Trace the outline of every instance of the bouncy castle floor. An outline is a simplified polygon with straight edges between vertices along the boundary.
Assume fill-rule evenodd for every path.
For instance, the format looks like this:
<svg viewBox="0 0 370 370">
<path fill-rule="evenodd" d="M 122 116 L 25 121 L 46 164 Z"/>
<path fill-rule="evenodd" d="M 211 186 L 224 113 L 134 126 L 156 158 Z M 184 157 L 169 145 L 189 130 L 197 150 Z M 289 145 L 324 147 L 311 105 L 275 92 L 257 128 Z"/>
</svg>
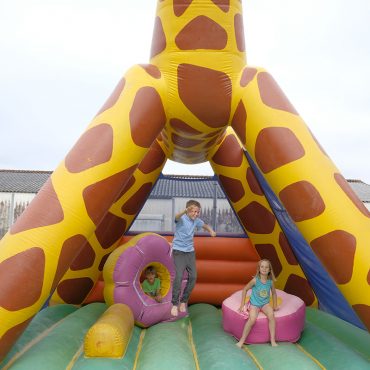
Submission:
<svg viewBox="0 0 370 370">
<path fill-rule="evenodd" d="M 84 335 L 108 306 L 102 303 L 95 303 L 79 308 L 69 305 L 59 305 L 44 309 L 36 316 L 0 366 L 1 369 L 24 370 L 57 370 L 62 369 L 119 370 L 208 370 L 271 369 L 276 370 L 303 369 L 370 369 L 370 334 L 339 319 L 315 309 L 307 308 L 305 328 L 298 343 L 279 343 L 279 347 L 272 347 L 268 344 L 248 345 L 241 350 L 235 346 L 236 340 L 222 330 L 221 310 L 208 304 L 196 304 L 189 307 L 189 316 L 175 322 L 161 323 L 146 329 L 135 327 L 131 339 L 124 357 L 120 359 L 94 358 L 85 358 L 83 349 Z"/>
</svg>

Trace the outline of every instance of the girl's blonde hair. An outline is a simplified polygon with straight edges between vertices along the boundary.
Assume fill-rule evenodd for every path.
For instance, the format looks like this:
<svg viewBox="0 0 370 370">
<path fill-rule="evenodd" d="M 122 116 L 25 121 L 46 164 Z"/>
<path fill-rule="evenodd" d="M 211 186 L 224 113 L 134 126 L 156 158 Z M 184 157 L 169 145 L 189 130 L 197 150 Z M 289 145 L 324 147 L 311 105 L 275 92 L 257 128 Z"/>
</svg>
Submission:
<svg viewBox="0 0 370 370">
<path fill-rule="evenodd" d="M 263 262 L 267 262 L 269 264 L 269 268 L 268 279 L 271 279 L 272 281 L 276 281 L 276 278 L 274 274 L 271 262 L 267 259 L 261 259 L 258 263 L 257 267 L 256 276 L 258 276 L 258 278 L 262 278 L 260 276 L 260 267 L 262 263 Z"/>
</svg>

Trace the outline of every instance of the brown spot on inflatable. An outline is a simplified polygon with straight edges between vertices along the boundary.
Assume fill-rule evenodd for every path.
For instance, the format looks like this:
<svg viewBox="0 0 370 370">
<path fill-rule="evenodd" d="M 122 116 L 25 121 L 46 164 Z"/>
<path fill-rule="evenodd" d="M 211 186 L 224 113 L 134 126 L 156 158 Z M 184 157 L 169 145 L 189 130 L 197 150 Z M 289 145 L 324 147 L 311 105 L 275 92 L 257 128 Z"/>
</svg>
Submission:
<svg viewBox="0 0 370 370">
<path fill-rule="evenodd" d="M 87 296 L 93 287 L 94 283 L 92 279 L 86 277 L 84 278 L 68 279 L 63 281 L 58 285 L 57 290 L 58 294 L 61 298 L 65 302 L 69 304 L 80 304 Z"/>
<path fill-rule="evenodd" d="M 219 175 L 219 179 L 227 195 L 232 202 L 236 202 L 240 200 L 245 194 L 245 192 L 242 184 L 239 180 L 228 177 L 223 175 Z"/>
<path fill-rule="evenodd" d="M 96 229 L 95 234 L 102 248 L 106 249 L 110 247 L 119 240 L 126 230 L 127 225 L 126 220 L 113 214 L 108 212 L 102 221 Z"/>
<path fill-rule="evenodd" d="M 166 47 L 166 37 L 164 32 L 162 23 L 160 18 L 157 16 L 155 19 L 155 21 L 153 35 L 151 49 L 150 57 L 152 58 L 157 55 L 161 53 Z"/>
<path fill-rule="evenodd" d="M 238 213 L 238 215 L 242 223 L 248 231 L 253 233 L 260 234 L 270 234 L 274 229 L 276 220 L 274 215 L 266 208 L 257 202 L 253 201 L 245 207 L 241 209 Z"/>
<path fill-rule="evenodd" d="M 158 79 L 161 77 L 161 73 L 157 66 L 156 66 L 152 64 L 140 64 L 140 65 L 148 74 L 154 78 Z"/>
<path fill-rule="evenodd" d="M 264 104 L 274 109 L 282 110 L 293 114 L 298 115 L 298 113 L 289 101 L 281 89 L 273 78 L 269 73 L 265 72 L 260 72 L 257 76 L 257 80 L 261 98 Z"/>
<path fill-rule="evenodd" d="M 94 167 L 100 164 L 108 162 L 111 158 L 113 149 L 113 131 L 111 126 L 104 123 L 87 130 L 80 138 L 65 158 L 65 165 L 68 171 L 72 173 L 78 173 L 90 168 Z"/>
<path fill-rule="evenodd" d="M 201 132 L 197 130 L 181 120 L 179 119 L 174 118 L 170 119 L 170 126 L 176 131 L 181 134 L 200 134 Z"/>
<path fill-rule="evenodd" d="M 45 255 L 43 250 L 38 247 L 33 247 L 17 254 L 6 259 L 0 263 L 0 306 L 6 310 L 11 311 L 17 311 L 33 305 L 37 302 L 41 295 L 43 284 L 45 264 Z"/>
<path fill-rule="evenodd" d="M 112 93 L 108 99 L 102 107 L 98 112 L 97 115 L 98 115 L 103 112 L 114 106 L 118 100 L 124 88 L 125 84 L 125 78 L 122 78 L 117 85 Z"/>
<path fill-rule="evenodd" d="M 73 261 L 70 267 L 71 270 L 75 271 L 85 269 L 93 266 L 95 259 L 95 252 L 89 242 L 86 242 L 82 248 L 82 249 L 75 259 Z"/>
<path fill-rule="evenodd" d="M 69 238 L 63 243 L 58 261 L 58 263 L 54 277 L 53 283 L 52 284 L 51 291 L 52 293 L 59 282 L 83 249 L 85 245 L 89 245 L 88 241 L 85 236 L 79 234 L 73 236 Z"/>
<path fill-rule="evenodd" d="M 187 9 L 189 7 L 193 0 L 173 0 L 173 6 L 174 14 L 178 17 L 182 15 Z"/>
<path fill-rule="evenodd" d="M 353 270 L 355 250 L 356 250 L 356 238 L 351 234 L 342 230 L 335 230 L 311 241 L 310 245 L 315 253 L 326 268 L 337 284 L 347 284 L 351 279 Z"/>
<path fill-rule="evenodd" d="M 83 190 L 83 196 L 88 214 L 95 224 L 98 225 L 106 212 L 115 201 L 126 183 L 132 175 L 136 167 L 136 165 L 125 170 L 87 187 Z"/>
<path fill-rule="evenodd" d="M 252 81 L 255 76 L 257 72 L 257 69 L 255 68 L 245 67 L 247 68 L 244 68 L 240 81 L 240 85 L 241 87 L 245 87 Z"/>
<path fill-rule="evenodd" d="M 186 148 L 192 147 L 199 144 L 203 143 L 203 141 L 199 139 L 190 139 L 173 133 L 172 136 L 172 140 L 175 145 Z"/>
<path fill-rule="evenodd" d="M 138 213 L 148 196 L 149 195 L 153 185 L 150 181 L 147 183 L 143 184 L 137 192 L 133 195 L 130 198 L 121 208 L 122 212 L 123 212 L 129 215 L 134 215 Z"/>
<path fill-rule="evenodd" d="M 324 212 L 325 208 L 324 202 L 316 188 L 310 183 L 306 181 L 300 181 L 289 185 L 279 192 L 279 197 L 286 208 L 289 214 L 295 222 L 298 222 L 314 218 L 318 216 Z"/>
<path fill-rule="evenodd" d="M 241 14 L 236 14 L 234 18 L 234 22 L 235 36 L 238 50 L 241 52 L 244 52 L 245 50 L 245 42 L 244 33 L 243 18 Z"/>
<path fill-rule="evenodd" d="M 217 131 L 213 131 L 207 134 L 204 134 L 200 135 L 204 138 L 207 138 L 217 136 L 222 132 L 224 131 L 222 130 L 215 130 Z"/>
<path fill-rule="evenodd" d="M 253 172 L 253 171 L 249 166 L 246 173 L 246 179 L 250 188 L 250 189 L 254 194 L 259 195 L 264 195 L 264 193 L 256 177 Z"/>
<path fill-rule="evenodd" d="M 150 173 L 164 164 L 166 158 L 165 154 L 160 146 L 157 141 L 155 141 L 147 154 L 142 161 L 139 166 L 139 170 L 145 174 L 149 174 Z"/>
<path fill-rule="evenodd" d="M 255 249 L 256 247 L 257 252 L 262 259 L 267 259 L 271 262 L 275 276 L 278 277 L 280 274 L 282 270 L 282 266 L 278 256 L 275 248 L 274 245 L 270 244 L 255 244 Z"/>
<path fill-rule="evenodd" d="M 178 69 L 178 77 L 177 75 L 179 96 L 185 105 L 196 117 L 209 126 L 213 128 L 217 128 L 226 126 L 229 120 L 231 103 L 231 94 L 232 88 L 230 79 L 225 73 L 207 68 L 188 64 L 179 64 Z"/>
<path fill-rule="evenodd" d="M 216 5 L 223 11 L 226 13 L 229 11 L 230 4 L 230 0 L 212 0 L 212 2 Z"/>
<path fill-rule="evenodd" d="M 117 198 L 117 200 L 122 198 L 123 195 L 135 184 L 136 180 L 134 175 L 132 176 L 131 176 L 129 180 L 124 187 Z"/>
<path fill-rule="evenodd" d="M 232 127 L 235 131 L 235 132 L 243 144 L 244 146 L 246 142 L 246 126 L 247 114 L 244 105 L 242 101 L 240 101 L 237 107 L 233 117 L 232 120 Z"/>
<path fill-rule="evenodd" d="M 32 317 L 19 324 L 14 326 L 4 333 L 0 339 L 0 362 L 6 355 L 11 349 L 14 343 L 23 332 L 28 325 L 32 319 Z"/>
<path fill-rule="evenodd" d="M 35 228 L 47 226 L 59 223 L 64 220 L 64 213 L 52 183 L 51 178 L 49 178 L 31 203 L 20 216 L 10 229 L 10 233 L 14 234 Z"/>
<path fill-rule="evenodd" d="M 225 139 L 220 146 L 215 154 L 212 159 L 216 164 L 229 167 L 238 167 L 242 164 L 243 158 L 243 152 L 237 140 L 234 136 L 230 135 L 225 138 Z"/>
<path fill-rule="evenodd" d="M 303 278 L 294 274 L 290 274 L 288 278 L 285 286 L 283 290 L 287 293 L 298 296 L 299 297 L 305 302 L 306 306 L 308 306 L 312 305 L 315 299 L 315 297 L 311 287 L 306 279 Z"/>
<path fill-rule="evenodd" d="M 205 140 L 203 143 L 203 148 L 209 148 L 213 147 L 216 142 L 218 139 L 218 137 L 215 137 L 208 142 L 208 144 Z"/>
<path fill-rule="evenodd" d="M 287 261 L 290 265 L 298 265 L 298 263 L 291 247 L 285 235 L 281 232 L 279 234 L 279 244 Z"/>
<path fill-rule="evenodd" d="M 136 145 L 147 148 L 150 147 L 154 140 L 159 134 L 166 122 L 166 117 L 161 99 L 157 91 L 151 87 L 142 87 L 137 92 L 129 115 L 131 132 L 132 139 Z"/>
<path fill-rule="evenodd" d="M 368 217 L 370 217 L 370 213 L 369 211 L 358 197 L 346 180 L 341 174 L 335 172 L 334 176 L 335 180 L 351 201 L 361 213 Z"/>
<path fill-rule="evenodd" d="M 98 266 L 99 271 L 102 271 L 104 267 L 105 263 L 107 260 L 110 254 L 111 253 L 107 253 L 107 254 L 103 256 L 99 264 L 99 268 Z"/>
<path fill-rule="evenodd" d="M 258 135 L 256 141 L 255 150 L 256 162 L 264 173 L 267 173 L 286 164 L 290 163 L 299 159 L 306 155 L 303 147 L 295 135 L 290 129 L 282 127 L 271 127 L 262 129 Z"/>
<path fill-rule="evenodd" d="M 211 19 L 203 15 L 201 15 L 190 21 L 177 35 L 175 39 L 175 43 L 180 50 L 186 50 L 209 49 L 220 50 L 224 49 L 227 43 L 227 34 L 224 28 Z"/>
<path fill-rule="evenodd" d="M 357 304 L 352 306 L 355 311 L 369 331 L 370 331 L 370 308 L 368 305 L 362 304 Z"/>
</svg>

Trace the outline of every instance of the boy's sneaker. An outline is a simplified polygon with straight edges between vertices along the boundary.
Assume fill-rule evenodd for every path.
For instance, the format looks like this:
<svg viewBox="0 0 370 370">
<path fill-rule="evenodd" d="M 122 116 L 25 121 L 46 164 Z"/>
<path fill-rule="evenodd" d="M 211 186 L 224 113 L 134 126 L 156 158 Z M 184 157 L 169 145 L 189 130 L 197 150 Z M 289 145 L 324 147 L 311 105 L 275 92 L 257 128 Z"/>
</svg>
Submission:
<svg viewBox="0 0 370 370">
<path fill-rule="evenodd" d="M 186 304 L 185 302 L 181 302 L 179 307 L 179 311 L 183 313 L 186 312 Z"/>
</svg>

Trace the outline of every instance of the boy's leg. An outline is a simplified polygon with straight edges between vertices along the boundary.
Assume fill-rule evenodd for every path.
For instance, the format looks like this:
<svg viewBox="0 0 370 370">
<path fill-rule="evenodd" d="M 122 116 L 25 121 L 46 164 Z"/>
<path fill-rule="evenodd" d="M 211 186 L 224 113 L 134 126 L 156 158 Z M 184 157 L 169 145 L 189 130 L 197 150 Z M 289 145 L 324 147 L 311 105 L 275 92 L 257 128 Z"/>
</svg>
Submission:
<svg viewBox="0 0 370 370">
<path fill-rule="evenodd" d="M 173 250 L 173 257 L 175 268 L 175 277 L 173 282 L 172 291 L 172 299 L 171 301 L 173 305 L 171 312 L 172 316 L 177 316 L 178 312 L 177 310 L 177 306 L 179 302 L 179 298 L 181 290 L 181 285 L 182 281 L 183 273 L 186 267 L 186 253 L 181 251 Z"/>
<path fill-rule="evenodd" d="M 194 288 L 196 281 L 197 277 L 196 264 L 195 251 L 191 252 L 189 252 L 185 253 L 186 257 L 186 269 L 188 273 L 188 281 L 180 301 L 181 305 L 180 304 L 181 310 L 179 311 L 185 312 L 186 308 L 186 304 L 192 291 Z"/>
<path fill-rule="evenodd" d="M 269 304 L 266 304 L 266 305 L 262 307 L 262 310 L 267 317 L 268 318 L 270 337 L 270 341 L 272 346 L 277 346 L 277 344 L 275 340 L 275 321 L 274 312 L 272 308 Z"/>
</svg>

